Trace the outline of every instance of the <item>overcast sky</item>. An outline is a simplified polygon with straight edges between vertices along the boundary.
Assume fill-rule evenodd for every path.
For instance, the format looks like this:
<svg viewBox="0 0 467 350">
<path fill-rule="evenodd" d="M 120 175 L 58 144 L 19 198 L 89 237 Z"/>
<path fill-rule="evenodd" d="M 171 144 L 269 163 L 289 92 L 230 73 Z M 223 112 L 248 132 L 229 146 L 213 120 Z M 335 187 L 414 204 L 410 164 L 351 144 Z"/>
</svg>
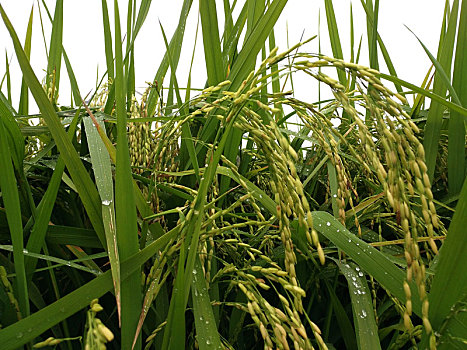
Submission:
<svg viewBox="0 0 467 350">
<path fill-rule="evenodd" d="M 430 66 L 430 62 L 414 36 L 408 31 L 405 25 L 415 32 L 433 54 L 436 55 L 444 7 L 444 0 L 381 0 L 378 29 L 392 59 L 399 77 L 420 86 Z M 64 45 L 76 75 L 81 92 L 85 94 L 95 87 L 97 72 L 102 76 L 106 69 L 102 25 L 101 0 L 87 0 L 73 1 L 64 1 Z M 140 90 L 144 89 L 146 81 L 152 81 L 165 51 L 165 47 L 159 25 L 159 19 L 170 40 L 178 21 L 182 0 L 162 1 L 153 0 L 150 11 L 136 42 L 136 85 Z M 305 39 L 318 33 L 319 17 L 321 24 L 321 52 L 332 57 L 327 31 L 324 0 L 289 0 L 275 28 L 276 42 L 280 52 L 287 49 L 287 33 L 289 45 L 293 45 L 299 41 L 303 31 Z M 20 40 L 24 41 L 27 23 L 31 8 L 34 2 L 34 25 L 31 61 L 39 80 L 43 79 L 46 66 L 46 59 L 37 2 L 32 0 L 1 0 L 1 3 L 19 35 Z M 363 36 L 362 64 L 367 64 L 366 22 L 360 0 L 333 0 L 345 59 L 350 61 L 350 27 L 349 12 L 351 2 L 353 7 L 356 42 Z M 187 74 L 195 40 L 198 9 L 198 2 L 194 1 L 188 20 L 181 58 L 177 75 L 181 86 L 186 84 Z M 20 71 L 14 55 L 11 40 L 3 23 L 0 23 L 0 48 L 5 48 L 11 61 L 11 68 L 14 105 L 17 106 L 20 86 Z M 200 27 L 196 49 L 196 58 L 193 70 L 193 86 L 203 87 L 206 77 Z M 71 99 L 68 86 L 63 79 L 60 86 L 60 102 L 67 105 Z M 51 26 L 43 10 L 41 15 L 44 20 L 47 46 L 49 44 Z M 302 50 L 309 52 L 318 52 L 318 41 L 314 40 Z M 119 1 L 122 23 L 125 17 L 127 1 Z M 223 16 L 222 1 L 217 1 L 220 25 L 222 28 Z M 306 85 L 300 85 L 300 97 L 307 97 L 308 91 Z M 2 78 L 5 71 L 5 58 L 0 60 L 0 73 Z M 46 0 L 52 14 L 55 1 Z M 113 1 L 108 0 L 111 17 L 113 17 Z M 239 10 L 245 1 L 239 0 L 237 6 Z M 379 70 L 387 72 L 386 67 L 382 63 Z M 5 83 L 1 91 L 6 92 Z"/>
</svg>

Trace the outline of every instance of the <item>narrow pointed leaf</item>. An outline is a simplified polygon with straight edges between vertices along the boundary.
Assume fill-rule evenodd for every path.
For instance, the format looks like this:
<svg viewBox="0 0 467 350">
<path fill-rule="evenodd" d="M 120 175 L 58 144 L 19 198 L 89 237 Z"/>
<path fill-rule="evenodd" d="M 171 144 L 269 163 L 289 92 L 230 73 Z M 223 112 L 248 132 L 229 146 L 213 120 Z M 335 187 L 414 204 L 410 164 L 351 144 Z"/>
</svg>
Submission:
<svg viewBox="0 0 467 350">
<path fill-rule="evenodd" d="M 99 297 L 112 290 L 113 286 L 111 271 L 107 271 L 86 284 L 28 317 L 7 327 L 0 330 L 0 341 L 3 350 L 14 350 L 31 341 L 35 338 L 55 325 L 69 317 L 89 305 L 92 300 Z M 121 265 L 121 280 L 128 282 L 128 277 L 140 270 L 142 264 L 161 250 L 179 233 L 177 227 L 162 237 L 150 244 L 143 250 L 123 261 Z"/>
<path fill-rule="evenodd" d="M 109 258 L 111 268 L 118 314 L 120 319 L 121 309 L 120 296 L 121 298 L 120 287 L 121 283 L 120 276 L 120 263 L 117 242 L 115 220 L 114 193 L 112 177 L 112 173 L 110 157 L 96 128 L 90 118 L 85 118 L 84 123 L 86 130 L 88 145 L 91 157 L 96 184 L 98 190 L 102 201 L 102 214 Z M 97 122 L 104 131 L 105 127 L 102 119 L 98 119 Z"/>
<path fill-rule="evenodd" d="M 73 182 L 79 193 L 84 206 L 95 230 L 101 242 L 105 245 L 105 238 L 102 220 L 99 196 L 95 187 L 66 133 L 52 105 L 48 99 L 29 62 L 23 50 L 16 33 L 2 6 L 0 4 L 0 12 L 12 39 L 15 50 L 23 75 L 47 125 L 55 141 L 60 152 L 63 156 L 67 167 L 71 175 Z"/>
<path fill-rule="evenodd" d="M 29 316 L 29 303 L 28 292 L 24 262 L 23 245 L 23 226 L 21 216 L 21 212 L 17 182 L 15 176 L 7 138 L 8 136 L 2 119 L 0 119 L 0 184 L 3 202 L 6 210 L 6 214 L 11 240 L 13 244 L 13 252 L 14 264 L 17 282 L 17 296 L 19 303 L 20 310 L 23 316 Z"/>
<path fill-rule="evenodd" d="M 439 142 L 443 118 L 444 107 L 437 101 L 431 101 L 430 108 L 428 112 L 424 133 L 424 138 L 423 142 L 425 150 L 427 170 L 431 182 L 434 175 Z M 450 76 L 453 53 L 457 26 L 459 0 L 454 0 L 452 7 L 452 11 L 446 24 L 447 28 L 442 30 L 438 47 L 438 51 L 437 58 L 447 75 Z M 433 93 L 442 96 L 446 96 L 447 87 L 443 82 L 442 77 L 436 74 L 434 79 L 433 88 Z M 449 2 L 445 5 L 449 6 Z"/>
<path fill-rule="evenodd" d="M 217 328 L 211 303 L 206 281 L 204 275 L 203 269 L 199 258 L 197 258 L 192 272 L 193 276 L 192 281 L 192 289 L 193 311 L 195 323 L 197 340 L 200 350 L 219 349 L 219 350 L 223 349 Z"/>
<path fill-rule="evenodd" d="M 456 111 L 451 111 L 448 133 L 448 179 L 449 191 L 451 195 L 457 194 L 461 191 L 465 178 L 466 170 L 465 166 L 466 128 L 464 118 Z M 467 81 L 467 1 L 463 0 L 461 5 L 455 57 L 453 73 L 453 87 L 459 97 L 459 101 L 456 101 L 454 96 L 450 96 L 460 105 L 467 108 L 467 91 L 466 87 Z"/>
<path fill-rule="evenodd" d="M 117 245 L 120 257 L 123 260 L 138 252 L 139 248 L 138 242 L 137 221 L 135 201 L 133 193 L 133 187 L 127 136 L 127 124 L 124 76 L 119 9 L 117 1 L 114 0 L 115 22 L 115 93 L 117 124 L 117 141 L 115 187 Z M 140 283 L 140 271 L 135 271 L 129 278 L 127 283 L 121 285 L 121 318 L 122 334 L 121 347 L 127 349 L 131 348 L 136 330 L 142 303 L 142 294 L 133 288 Z"/>
<path fill-rule="evenodd" d="M 223 66 L 223 61 L 222 57 L 217 16 L 216 5 L 214 1 L 206 0 L 200 0 L 200 13 L 203 36 L 203 42 L 205 55 L 206 67 L 208 79 L 208 86 L 214 86 L 225 79 L 225 70 Z"/>
<path fill-rule="evenodd" d="M 47 87 L 53 89 L 55 93 L 58 93 L 59 88 L 62 53 L 63 24 L 63 0 L 57 0 L 55 4 L 55 10 L 54 17 L 52 25 L 52 32 L 50 40 L 50 48 L 48 60 L 47 71 L 47 75 L 46 79 Z"/>
<path fill-rule="evenodd" d="M 369 349 L 381 349 L 381 347 L 378 335 L 378 327 L 375 318 L 371 294 L 364 274 L 358 266 L 352 263 L 346 263 L 335 260 L 341 271 L 346 278 L 348 283 L 354 318 L 355 329 L 358 348 L 362 350 Z"/>
<path fill-rule="evenodd" d="M 28 97 L 28 88 L 26 82 L 22 79 L 20 99 L 18 111 L 19 115 L 28 115 L 28 104 L 29 106 Z M 30 58 L 31 51 L 32 35 L 33 13 L 34 6 L 33 8 L 32 6 L 30 14 L 27 28 L 26 33 L 26 37 L 24 46 L 24 50 L 26 55 L 29 60 Z"/>
<path fill-rule="evenodd" d="M 360 239 L 350 232 L 330 214 L 325 212 L 312 212 L 314 225 L 317 231 L 322 233 L 326 238 L 332 241 L 335 245 L 349 256 L 353 261 L 359 265 L 362 270 L 372 276 L 385 288 L 394 296 L 404 303 L 406 299 L 403 287 L 403 283 L 406 279 L 406 273 L 396 266 L 381 252 Z M 421 305 L 415 283 L 411 281 L 410 286 L 412 293 L 413 310 L 417 315 L 421 316 Z"/>
</svg>

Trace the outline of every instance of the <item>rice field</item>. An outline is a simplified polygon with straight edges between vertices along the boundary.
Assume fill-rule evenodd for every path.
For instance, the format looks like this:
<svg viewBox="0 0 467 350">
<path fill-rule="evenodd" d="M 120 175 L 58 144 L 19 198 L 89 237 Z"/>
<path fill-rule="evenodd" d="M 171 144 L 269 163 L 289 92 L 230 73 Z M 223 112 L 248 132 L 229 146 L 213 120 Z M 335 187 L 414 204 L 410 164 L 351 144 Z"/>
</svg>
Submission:
<svg viewBox="0 0 467 350">
<path fill-rule="evenodd" d="M 467 343 L 467 263 L 466 106 L 467 0 L 446 1 L 437 53 L 432 53 L 419 41 L 433 65 L 421 86 L 397 76 L 389 51 L 378 33 L 379 1 L 361 0 L 367 23 L 368 66 L 361 63 L 361 42 L 356 44 L 351 11 L 350 38 L 340 36 L 332 0 L 324 0 L 328 32 L 303 40 L 284 51 L 275 46 L 275 27 L 287 0 L 228 2 L 220 9 L 212 0 L 199 1 L 199 22 L 196 28 L 185 27 L 193 1 L 184 0 L 175 33 L 168 37 L 161 24 L 163 58 L 144 91 L 138 91 L 135 82 L 135 41 L 147 18 L 152 0 L 127 1 L 127 18 L 119 18 L 123 1 L 101 2 L 106 72 L 100 74 L 96 87 L 86 96 L 80 89 L 63 38 L 65 1 L 57 0 L 53 9 L 39 2 L 40 18 L 30 16 L 24 44 L 17 36 L 17 27 L 0 4 L 3 25 L 8 30 L 22 77 L 11 76 L 8 56 L 0 89 L 0 345 L 4 349 L 300 349 L 464 349 Z M 192 86 L 191 71 L 181 79 L 176 67 L 194 62 L 180 62 L 182 45 L 203 51 L 206 63 L 205 86 Z M 53 25 L 50 33 L 43 31 L 48 54 L 42 77 L 30 65 L 33 20 Z M 298 77 L 319 88 L 319 101 L 306 100 L 290 86 Z M 330 41 L 332 53 L 311 52 L 309 42 Z M 183 41 L 186 31 L 196 31 L 202 36 L 202 43 Z M 58 92 L 68 83 L 73 94 L 67 103 Z M 344 60 L 342 43 L 351 41 L 351 60 Z M 22 79 L 21 89 L 13 92 L 11 79 Z"/>
</svg>

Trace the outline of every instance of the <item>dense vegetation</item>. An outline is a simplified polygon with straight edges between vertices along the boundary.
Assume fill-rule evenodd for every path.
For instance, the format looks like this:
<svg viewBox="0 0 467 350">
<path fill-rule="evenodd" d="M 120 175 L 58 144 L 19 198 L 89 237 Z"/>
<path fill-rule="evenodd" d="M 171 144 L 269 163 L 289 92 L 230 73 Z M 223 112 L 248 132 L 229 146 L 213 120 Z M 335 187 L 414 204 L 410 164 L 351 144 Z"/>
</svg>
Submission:
<svg viewBox="0 0 467 350">
<path fill-rule="evenodd" d="M 247 1 L 240 5 L 224 1 L 224 14 L 218 13 L 213 1 L 201 0 L 199 14 L 208 78 L 203 90 L 178 81 L 176 75 L 191 0 L 184 0 L 179 24 L 170 42 L 164 34 L 166 53 L 153 82 L 139 99 L 135 90 L 134 41 L 146 18 L 151 0 L 129 1 L 126 32 L 123 36 L 117 0 L 114 4 L 115 28 L 111 28 L 106 0 L 101 0 L 107 71 L 92 96 L 81 96 L 62 37 L 64 0 L 57 0 L 52 15 L 43 2 L 40 6 L 52 23 L 46 75 L 41 84 L 30 66 L 32 21 L 30 17 L 25 46 L 21 44 L 7 14 L 0 4 L 2 19 L 10 34 L 23 75 L 19 107 L 13 106 L 8 61 L 0 95 L 0 348 L 5 349 L 29 348 L 92 349 L 312 349 L 462 349 L 467 342 L 467 236 L 467 186 L 465 182 L 467 94 L 467 1 L 446 1 L 437 57 L 427 52 L 435 67 L 420 87 L 398 78 L 377 28 L 380 1 L 361 0 L 367 15 L 369 67 L 359 65 L 360 47 L 351 49 L 351 62 L 344 61 L 332 1 L 325 0 L 329 36 L 310 40 L 331 40 L 333 54 L 308 53 L 305 40 L 283 53 L 275 49 L 274 26 L 287 0 Z M 333 98 L 316 102 L 298 100 L 292 91 L 284 91 L 285 82 L 302 74 Z M 70 105 L 58 102 L 59 81 L 69 81 L 74 96 Z M 29 90 L 41 114 L 30 115 Z M 218 32 L 218 19 L 225 15 L 225 26 Z M 243 6 L 237 18 L 232 15 L 234 6 Z M 390 74 L 379 73 L 384 63 Z"/>
</svg>

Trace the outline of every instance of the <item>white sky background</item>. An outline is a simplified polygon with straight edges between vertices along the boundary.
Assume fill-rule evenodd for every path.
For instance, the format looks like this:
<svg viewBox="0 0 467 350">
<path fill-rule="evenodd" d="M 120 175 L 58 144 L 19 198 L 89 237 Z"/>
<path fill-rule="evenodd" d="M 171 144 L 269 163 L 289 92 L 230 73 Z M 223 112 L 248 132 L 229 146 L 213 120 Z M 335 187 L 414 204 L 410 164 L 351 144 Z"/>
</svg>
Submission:
<svg viewBox="0 0 467 350">
<path fill-rule="evenodd" d="M 421 84 L 430 66 L 430 61 L 414 36 L 406 29 L 404 24 L 414 31 L 435 57 L 436 56 L 445 0 L 380 0 L 379 24 L 378 29 L 390 55 L 399 77 L 417 85 Z M 100 78 L 106 69 L 101 7 L 101 0 L 66 0 L 64 4 L 64 26 L 63 43 L 74 70 L 81 92 L 84 96 L 95 87 L 98 68 Z M 142 92 L 146 86 L 145 81 L 152 81 L 165 52 L 165 47 L 159 24 L 160 19 L 169 41 L 177 24 L 183 0 L 161 1 L 153 0 L 150 11 L 136 41 L 135 57 L 136 69 L 136 87 Z M 304 39 L 318 34 L 318 20 L 321 15 L 321 52 L 332 57 L 327 31 L 324 0 L 289 0 L 275 28 L 276 42 L 280 52 L 287 50 L 287 32 L 290 46 L 297 44 L 304 30 Z M 31 8 L 34 2 L 34 21 L 31 59 L 32 65 L 39 80 L 44 78 L 47 64 L 37 4 L 34 0 L 1 0 L 2 5 L 14 26 L 21 41 L 24 42 L 27 24 Z M 345 60 L 350 60 L 350 3 L 353 4 L 356 50 L 361 36 L 363 35 L 360 63 L 368 66 L 368 54 L 366 37 L 366 21 L 360 0 L 333 0 Z M 189 14 L 177 76 L 180 86 L 186 85 L 193 48 L 198 17 L 198 1 L 194 0 Z M 0 49 L 6 49 L 11 62 L 12 92 L 14 108 L 18 105 L 21 80 L 21 73 L 15 57 L 11 40 L 4 24 L 0 20 Z M 204 58 L 200 23 L 194 64 L 192 74 L 192 86 L 203 88 L 206 78 Z M 315 102 L 317 97 L 317 84 L 309 79 L 294 81 L 297 97 L 306 99 L 310 102 Z M 59 103 L 66 105 L 70 103 L 70 90 L 64 63 L 62 63 Z M 126 14 L 127 0 L 119 0 L 122 31 L 126 29 Z M 50 43 L 51 25 L 42 8 L 47 47 Z M 318 53 L 318 40 L 316 39 L 300 50 Z M 220 25 L 223 29 L 223 1 L 216 0 Z M 5 55 L 3 51 L 0 61 L 0 80 L 5 72 Z M 113 29 L 113 0 L 108 0 L 110 20 Z M 380 71 L 388 72 L 383 60 L 380 56 Z M 55 1 L 45 0 L 52 14 Z M 244 1 L 238 0 L 236 16 Z M 6 81 L 1 89 L 6 95 Z M 38 111 L 32 105 L 29 112 Z"/>
</svg>

